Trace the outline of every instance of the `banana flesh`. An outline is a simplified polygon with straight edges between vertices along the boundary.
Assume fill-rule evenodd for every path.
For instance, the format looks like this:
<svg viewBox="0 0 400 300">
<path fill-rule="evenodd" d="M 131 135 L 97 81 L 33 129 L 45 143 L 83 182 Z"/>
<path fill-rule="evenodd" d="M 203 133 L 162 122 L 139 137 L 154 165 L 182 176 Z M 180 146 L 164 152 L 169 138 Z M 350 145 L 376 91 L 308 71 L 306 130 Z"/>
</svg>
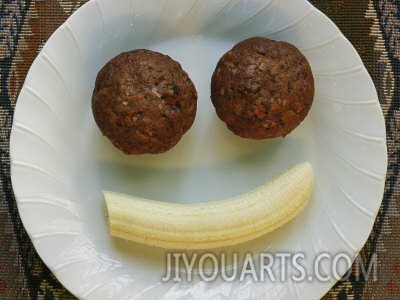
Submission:
<svg viewBox="0 0 400 300">
<path fill-rule="evenodd" d="M 112 236 L 166 249 L 208 249 L 238 244 L 254 239 L 274 230 L 293 219 L 305 207 L 313 188 L 314 178 L 311 163 L 303 162 L 286 170 L 259 187 L 246 193 L 227 199 L 212 202 L 196 204 L 182 204 L 151 200 L 109 191 L 103 191 L 106 218 Z"/>
</svg>

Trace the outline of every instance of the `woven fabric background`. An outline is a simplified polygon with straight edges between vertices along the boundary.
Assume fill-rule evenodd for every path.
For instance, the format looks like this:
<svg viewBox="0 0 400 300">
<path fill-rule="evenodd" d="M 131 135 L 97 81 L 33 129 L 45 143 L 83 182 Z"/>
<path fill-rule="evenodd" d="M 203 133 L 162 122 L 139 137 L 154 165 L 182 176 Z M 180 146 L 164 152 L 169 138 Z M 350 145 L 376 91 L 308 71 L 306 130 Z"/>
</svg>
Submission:
<svg viewBox="0 0 400 300">
<path fill-rule="evenodd" d="M 360 255 L 367 266 L 373 263 L 376 267 L 376 276 L 358 280 L 352 275 L 346 280 L 340 281 L 325 295 L 324 299 L 400 299 L 400 222 L 399 211 L 400 187 L 399 183 L 400 97 L 400 3 L 396 0 L 311 0 L 313 4 L 333 20 L 358 51 L 375 84 L 386 121 L 388 153 L 388 171 L 383 201 L 372 232 Z M 0 10 L 0 180 L 0 299 L 75 299 L 58 281 L 37 255 L 20 221 L 11 185 L 9 157 L 9 138 L 15 105 L 26 75 L 33 61 L 48 38 L 72 13 L 86 1 L 58 0 L 31 1 L 27 0 L 2 0 Z"/>
</svg>

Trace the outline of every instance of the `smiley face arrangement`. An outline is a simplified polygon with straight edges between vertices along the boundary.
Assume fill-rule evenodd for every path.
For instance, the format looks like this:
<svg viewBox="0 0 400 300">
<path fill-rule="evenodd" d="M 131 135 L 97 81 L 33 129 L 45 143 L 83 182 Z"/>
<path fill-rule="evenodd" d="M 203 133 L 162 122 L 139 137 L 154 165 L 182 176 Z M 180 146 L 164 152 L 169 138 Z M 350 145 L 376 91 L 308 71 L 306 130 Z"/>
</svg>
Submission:
<svg viewBox="0 0 400 300">
<path fill-rule="evenodd" d="M 313 189 L 314 179 L 312 167 L 309 162 L 303 162 L 281 173 L 258 188 L 233 198 L 200 204 L 176 204 L 146 199 L 109 191 L 103 191 L 106 219 L 112 236 L 158 247 L 173 249 L 205 249 L 235 245 L 261 236 L 285 224 L 297 216 L 307 203 Z M 92 98 L 92 110 L 96 123 L 103 134 L 120 150 L 127 154 L 162 153 L 175 146 L 192 125 L 196 114 L 197 93 L 193 83 L 178 62 L 161 53 L 142 49 L 122 53 L 108 62 L 98 73 Z M 220 58 L 211 79 L 211 100 L 218 116 L 235 135 L 252 139 L 264 139 L 287 135 L 303 121 L 311 107 L 314 95 L 314 82 L 310 66 L 298 49 L 291 44 L 255 37 L 240 42 Z"/>
</svg>

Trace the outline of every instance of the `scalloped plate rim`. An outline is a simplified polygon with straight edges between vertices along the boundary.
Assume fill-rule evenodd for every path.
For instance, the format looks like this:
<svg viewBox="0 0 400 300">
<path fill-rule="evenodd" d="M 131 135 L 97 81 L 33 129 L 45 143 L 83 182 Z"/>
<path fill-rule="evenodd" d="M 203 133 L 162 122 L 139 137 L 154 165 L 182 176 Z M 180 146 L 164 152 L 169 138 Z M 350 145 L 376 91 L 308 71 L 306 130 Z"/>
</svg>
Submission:
<svg viewBox="0 0 400 300">
<path fill-rule="evenodd" d="M 10 161 L 11 175 L 12 183 L 17 182 L 19 179 L 15 175 L 15 168 L 18 162 L 14 159 L 15 147 L 14 149 L 15 142 L 13 138 L 15 129 L 14 119 L 13 124 L 10 140 Z M 70 16 L 64 24 L 65 24 L 74 19 L 79 12 L 93 2 L 98 2 L 101 0 L 94 0 L 83 4 L 75 13 Z M 322 14 L 331 24 L 337 28 L 335 24 L 330 20 L 322 13 L 315 8 L 308 2 L 304 1 L 304 5 L 309 5 L 310 9 Z M 42 56 L 40 53 L 33 63 L 32 66 L 27 75 L 27 82 L 31 75 L 31 69 L 35 68 L 37 61 L 42 60 Z M 35 246 L 35 237 L 32 235 L 29 227 L 26 227 L 26 230 Z M 19 200 L 18 191 L 15 191 L 16 198 L 18 207 L 23 209 Z M 335 280 L 326 285 L 326 292 L 335 284 Z M 47 265 L 48 262 L 47 257 L 41 253 L 39 254 Z M 48 265 L 51 270 L 56 274 L 59 273 L 50 265 Z M 18 101 L 14 112 L 18 113 L 19 109 Z M 56 30 L 52 35 L 58 34 L 62 26 Z M 386 152 L 386 145 L 384 142 L 381 146 L 383 151 L 384 149 Z M 376 210 L 373 217 L 372 224 L 379 210 Z M 46 45 L 51 42 L 51 36 L 48 41 L 44 46 L 46 49 Z M 365 71 L 365 68 L 361 61 L 360 67 Z M 344 38 L 348 43 L 352 47 L 353 51 L 356 51 L 352 45 Z M 358 252 L 362 247 L 364 245 L 359 245 Z M 62 282 L 62 276 L 57 276 Z M 21 90 L 26 88 L 25 83 Z M 383 132 L 384 138 L 386 140 L 385 132 Z M 25 226 L 24 218 L 21 219 Z M 343 36 L 340 31 L 340 37 L 344 37 Z M 370 84 L 373 84 L 371 78 L 370 80 Z M 382 187 L 382 196 L 383 194 L 383 185 Z M 378 99 L 377 94 L 375 99 Z M 74 288 L 68 287 L 72 290 Z M 380 104 L 377 101 L 376 104 Z M 379 205 L 381 202 L 379 199 Z M 357 55 L 359 57 L 358 52 Z"/>
</svg>

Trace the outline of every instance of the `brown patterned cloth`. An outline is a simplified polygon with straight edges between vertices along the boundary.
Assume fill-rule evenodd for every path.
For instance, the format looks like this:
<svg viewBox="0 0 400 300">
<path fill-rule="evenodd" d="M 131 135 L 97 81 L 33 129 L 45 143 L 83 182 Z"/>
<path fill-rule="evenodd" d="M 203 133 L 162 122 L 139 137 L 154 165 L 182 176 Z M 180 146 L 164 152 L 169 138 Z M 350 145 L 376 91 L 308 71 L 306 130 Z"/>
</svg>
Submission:
<svg viewBox="0 0 400 300">
<path fill-rule="evenodd" d="M 346 280 L 340 281 L 325 295 L 324 299 L 400 299 L 400 249 L 399 184 L 400 110 L 400 5 L 398 0 L 313 0 L 313 4 L 332 19 L 357 49 L 376 86 L 386 121 L 389 164 L 384 199 L 371 234 L 360 255 L 364 265 L 376 267 L 376 276 L 356 278 L 355 272 Z M 33 1 L 25 0 L 2 0 L 0 7 L 0 156 L 1 163 L 0 175 L 0 299 L 75 299 L 58 281 L 38 257 L 20 221 L 11 186 L 9 156 L 9 139 L 14 109 L 18 95 L 31 64 L 44 44 L 50 36 L 84 1 L 60 0 Z M 354 266 L 354 271 L 360 266 Z"/>
</svg>

